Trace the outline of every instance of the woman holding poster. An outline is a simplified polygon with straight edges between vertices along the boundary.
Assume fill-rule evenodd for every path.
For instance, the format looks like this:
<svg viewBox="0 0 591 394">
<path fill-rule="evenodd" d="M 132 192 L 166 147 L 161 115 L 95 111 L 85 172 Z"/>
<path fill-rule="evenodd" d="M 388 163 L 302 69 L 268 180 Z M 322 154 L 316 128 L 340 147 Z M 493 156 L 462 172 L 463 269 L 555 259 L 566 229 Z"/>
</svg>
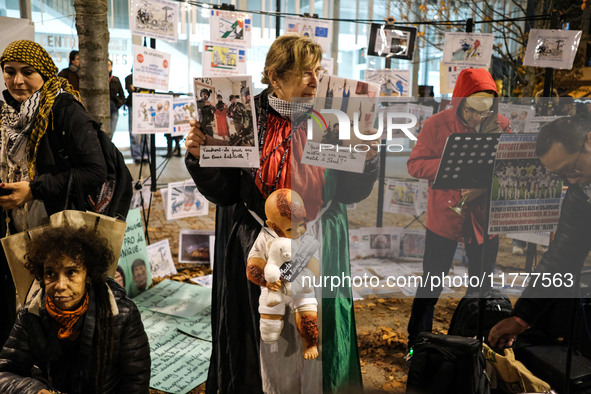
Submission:
<svg viewBox="0 0 591 394">
<path fill-rule="evenodd" d="M 345 204 L 361 201 L 369 194 L 377 177 L 378 160 L 374 152 L 368 154 L 364 173 L 348 173 L 300 164 L 306 138 L 306 122 L 292 129 L 291 117 L 299 107 L 292 103 L 292 98 L 305 98 L 312 100 L 316 94 L 322 49 L 308 38 L 296 35 L 285 35 L 276 39 L 267 54 L 262 81 L 269 87 L 255 98 L 260 156 L 259 169 L 219 168 L 203 167 L 199 165 L 200 148 L 205 142 L 205 134 L 200 125 L 195 123 L 186 140 L 188 152 L 186 164 L 200 192 L 217 205 L 214 284 L 212 307 L 213 348 L 207 386 L 207 393 L 262 392 L 309 392 L 362 391 L 353 307 L 349 289 L 319 289 L 317 296 L 319 302 L 320 358 L 304 361 L 292 315 L 286 322 L 276 352 L 260 340 L 258 307 L 260 287 L 250 282 L 246 277 L 247 257 L 265 219 L 264 204 L 268 195 L 278 188 L 289 188 L 300 194 L 306 207 L 307 232 L 321 242 L 321 276 L 350 275 L 347 223 Z"/>
</svg>

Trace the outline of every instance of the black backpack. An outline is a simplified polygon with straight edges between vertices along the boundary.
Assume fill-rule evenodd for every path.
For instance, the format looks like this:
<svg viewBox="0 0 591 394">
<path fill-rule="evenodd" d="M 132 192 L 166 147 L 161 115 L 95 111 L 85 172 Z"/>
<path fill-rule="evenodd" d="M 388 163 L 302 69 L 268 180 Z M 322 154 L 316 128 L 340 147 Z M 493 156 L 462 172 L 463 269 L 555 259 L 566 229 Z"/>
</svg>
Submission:
<svg viewBox="0 0 591 394">
<path fill-rule="evenodd" d="M 97 122 L 92 122 L 96 131 L 106 165 L 107 173 L 106 181 L 92 193 L 86 195 L 78 186 L 77 173 L 70 164 L 67 152 L 65 152 L 63 141 L 63 121 L 57 115 L 54 123 L 55 131 L 60 133 L 62 137 L 53 140 L 61 146 L 54 146 L 59 156 L 70 168 L 70 172 L 64 209 L 87 210 L 116 218 L 125 221 L 129 210 L 133 194 L 132 184 L 133 179 L 129 170 L 126 165 L 122 154 L 112 142 L 105 132 L 100 129 L 101 124 Z M 75 100 L 70 94 L 64 97 L 64 102 L 71 100 L 83 107 L 81 103 Z"/>
<path fill-rule="evenodd" d="M 97 134 L 105 160 L 107 171 L 107 179 L 100 189 L 95 194 L 85 196 L 86 205 L 87 209 L 125 221 L 128 213 L 133 195 L 133 191 L 132 187 L 133 179 L 129 170 L 126 165 L 122 154 L 119 150 L 112 142 L 105 132 L 100 129 L 100 124 L 97 123 Z"/>
<path fill-rule="evenodd" d="M 468 337 L 474 337 L 477 333 L 479 306 L 478 289 L 473 289 L 472 291 L 468 291 L 458 304 L 451 320 L 448 335 L 456 335 Z M 511 315 L 512 309 L 511 301 L 497 290 L 493 289 L 489 289 L 483 294 L 483 298 L 486 298 L 485 303 L 485 311 L 483 319 L 484 337 L 487 338 L 490 330 L 495 324 Z"/>
<path fill-rule="evenodd" d="M 490 383 L 487 371 L 481 343 L 475 339 L 463 337 L 423 332 L 417 336 L 417 340 L 411 349 L 409 355 L 409 368 L 406 394 L 490 394 Z"/>
</svg>

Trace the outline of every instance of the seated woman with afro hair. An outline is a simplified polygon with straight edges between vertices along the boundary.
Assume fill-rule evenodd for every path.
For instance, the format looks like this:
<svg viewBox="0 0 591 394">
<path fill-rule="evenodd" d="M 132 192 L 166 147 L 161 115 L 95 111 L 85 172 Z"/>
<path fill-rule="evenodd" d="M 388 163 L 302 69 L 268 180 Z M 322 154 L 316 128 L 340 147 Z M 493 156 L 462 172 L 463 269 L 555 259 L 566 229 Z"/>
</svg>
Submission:
<svg viewBox="0 0 591 394">
<path fill-rule="evenodd" d="M 126 297 L 125 290 L 106 274 L 114 259 L 108 241 L 89 229 L 68 227 L 49 228 L 32 242 L 27 250 L 25 266 L 40 283 L 41 287 L 19 313 L 9 338 L 0 354 L 0 393 L 113 393 L 149 393 L 150 351 L 147 337 L 136 305 Z"/>
</svg>

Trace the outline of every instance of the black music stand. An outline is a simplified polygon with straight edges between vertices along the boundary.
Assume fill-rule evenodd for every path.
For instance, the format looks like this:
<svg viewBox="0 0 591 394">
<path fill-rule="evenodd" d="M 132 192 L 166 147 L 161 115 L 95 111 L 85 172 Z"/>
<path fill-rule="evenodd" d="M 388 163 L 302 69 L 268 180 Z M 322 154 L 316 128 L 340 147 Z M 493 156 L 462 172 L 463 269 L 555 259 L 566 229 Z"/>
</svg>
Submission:
<svg viewBox="0 0 591 394">
<path fill-rule="evenodd" d="M 491 190 L 495 158 L 499 139 L 501 134 L 476 134 L 458 133 L 449 135 L 447 140 L 434 183 L 430 186 L 434 189 L 485 189 L 485 207 L 484 240 L 481 261 L 481 272 L 483 270 L 487 255 L 487 250 L 489 241 L 488 230 Z M 483 324 L 486 301 L 483 295 L 483 283 L 479 290 L 479 308 L 477 332 L 477 337 L 482 343 L 484 329 Z"/>
</svg>

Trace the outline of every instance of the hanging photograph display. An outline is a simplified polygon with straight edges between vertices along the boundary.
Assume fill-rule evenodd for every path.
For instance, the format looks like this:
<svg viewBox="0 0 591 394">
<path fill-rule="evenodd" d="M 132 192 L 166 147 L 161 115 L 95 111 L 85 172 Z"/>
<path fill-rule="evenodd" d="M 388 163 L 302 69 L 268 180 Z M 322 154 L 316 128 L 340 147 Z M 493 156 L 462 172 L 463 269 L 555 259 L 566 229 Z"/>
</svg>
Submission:
<svg viewBox="0 0 591 394">
<path fill-rule="evenodd" d="M 246 74 L 246 50 L 241 46 L 235 45 L 228 43 L 218 43 L 210 41 L 203 41 L 204 49 L 202 55 L 203 75 L 206 76 L 224 75 L 231 74 Z"/>
<path fill-rule="evenodd" d="M 190 119 L 197 119 L 196 106 L 194 97 L 174 97 L 173 100 L 172 114 L 173 118 L 172 135 L 185 135 L 190 131 L 191 127 L 189 123 Z"/>
<path fill-rule="evenodd" d="M 194 88 L 198 117 L 202 131 L 207 137 L 206 143 L 201 148 L 200 165 L 204 167 L 242 167 L 251 168 L 259 166 L 258 140 L 256 126 L 256 112 L 251 94 L 252 90 L 252 77 L 245 75 L 214 77 L 202 77 L 194 79 Z"/>
<path fill-rule="evenodd" d="M 136 45 L 133 45 L 133 83 L 134 87 L 162 92 L 168 91 L 170 67 L 170 54 L 150 48 Z"/>
<path fill-rule="evenodd" d="M 330 46 L 332 38 L 332 21 L 321 20 L 313 18 L 295 17 L 290 16 L 285 18 L 285 32 L 290 33 L 297 33 L 308 37 L 321 46 L 324 53 L 330 53 Z"/>
<path fill-rule="evenodd" d="M 492 33 L 474 33 L 446 32 L 443 50 L 443 62 L 448 64 L 476 66 L 489 68 L 491 62 L 493 43 L 494 37 Z"/>
<path fill-rule="evenodd" d="M 153 94 L 141 93 L 133 93 L 133 134 L 145 134 L 166 133 L 170 133 L 171 119 L 172 95 Z"/>
<path fill-rule="evenodd" d="M 368 55 L 386 57 L 400 59 L 412 60 L 417 30 L 413 27 L 392 25 L 373 24 L 371 25 L 368 49 Z"/>
<path fill-rule="evenodd" d="M 230 43 L 236 45 L 241 45 L 247 48 L 251 48 L 252 18 L 250 14 L 240 12 L 219 10 L 211 10 L 210 19 L 210 39 L 213 41 Z"/>
<path fill-rule="evenodd" d="M 178 40 L 177 27 L 179 19 L 179 2 L 163 0 L 142 0 L 141 2 L 130 0 L 129 3 L 130 16 L 129 21 L 130 29 L 133 34 L 154 38 L 176 43 Z"/>
<path fill-rule="evenodd" d="M 530 32 L 524 60 L 524 66 L 545 67 L 557 69 L 572 69 L 574 60 L 582 34 L 581 30 L 562 30 L 540 29 L 531 29 Z"/>
</svg>

